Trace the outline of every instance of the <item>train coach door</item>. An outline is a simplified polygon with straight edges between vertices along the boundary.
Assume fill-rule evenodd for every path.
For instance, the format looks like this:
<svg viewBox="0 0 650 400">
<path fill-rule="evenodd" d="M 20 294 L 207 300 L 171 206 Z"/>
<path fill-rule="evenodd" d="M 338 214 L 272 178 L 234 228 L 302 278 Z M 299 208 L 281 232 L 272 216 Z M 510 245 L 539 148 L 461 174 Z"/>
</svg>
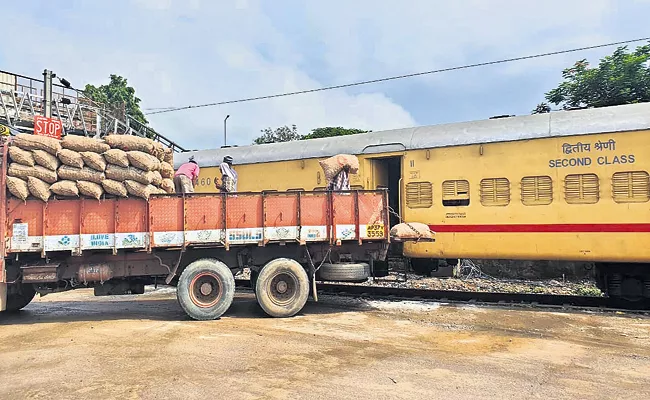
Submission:
<svg viewBox="0 0 650 400">
<path fill-rule="evenodd" d="M 370 158 L 371 168 L 371 173 L 369 179 L 369 185 L 368 189 L 388 189 L 389 207 L 401 216 L 400 191 L 402 163 L 402 156 L 392 156 L 393 157 Z M 399 219 L 395 214 L 390 214 L 390 225 L 392 226 L 399 223 Z"/>
</svg>

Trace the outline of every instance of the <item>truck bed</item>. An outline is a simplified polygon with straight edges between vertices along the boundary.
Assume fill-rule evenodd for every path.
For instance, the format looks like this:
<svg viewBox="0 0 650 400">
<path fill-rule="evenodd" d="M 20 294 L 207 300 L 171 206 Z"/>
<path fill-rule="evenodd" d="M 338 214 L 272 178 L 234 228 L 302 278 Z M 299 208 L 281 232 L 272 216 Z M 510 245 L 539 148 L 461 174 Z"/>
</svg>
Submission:
<svg viewBox="0 0 650 400">
<path fill-rule="evenodd" d="M 43 256 L 51 252 L 70 252 L 78 256 L 85 251 L 117 251 L 122 249 L 151 250 L 155 248 L 221 247 L 252 245 L 263 246 L 272 243 L 285 244 L 289 242 L 304 244 L 316 242 L 336 245 L 348 241 L 388 241 L 388 211 L 385 191 L 319 192 L 304 192 L 168 195 L 154 195 L 147 201 L 143 199 L 69 199 L 51 200 L 47 203 L 36 200 L 21 201 L 14 198 L 7 198 L 4 190 L 2 203 L 5 207 L 0 235 L 5 244 L 5 256 L 11 253 L 40 252 Z"/>
</svg>

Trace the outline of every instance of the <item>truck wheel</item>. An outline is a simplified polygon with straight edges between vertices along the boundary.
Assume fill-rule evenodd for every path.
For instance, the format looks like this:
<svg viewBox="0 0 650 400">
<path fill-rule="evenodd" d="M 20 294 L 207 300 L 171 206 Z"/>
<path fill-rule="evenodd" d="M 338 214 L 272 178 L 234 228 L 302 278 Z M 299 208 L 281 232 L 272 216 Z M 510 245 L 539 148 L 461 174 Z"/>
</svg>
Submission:
<svg viewBox="0 0 650 400">
<path fill-rule="evenodd" d="M 319 270 L 319 275 L 322 280 L 327 281 L 358 282 L 363 282 L 367 280 L 370 275 L 370 266 L 366 263 L 324 263 Z"/>
<path fill-rule="evenodd" d="M 232 303 L 234 297 L 235 283 L 233 274 L 225 264 L 215 259 L 200 259 L 188 265 L 180 276 L 177 288 L 177 298 L 184 311 L 192 318 L 196 320 L 213 320 L 218 318 L 226 312 Z"/>
<path fill-rule="evenodd" d="M 255 288 L 256 297 L 259 305 L 267 314 L 273 317 L 291 317 L 298 313 L 305 305 L 309 294 L 309 279 L 305 270 L 299 263 L 294 260 L 283 258 L 278 258 L 267 263 L 262 269 L 256 279 Z"/>
<path fill-rule="evenodd" d="M 36 292 L 32 284 L 20 284 L 16 285 L 9 285 L 8 289 L 6 307 L 6 312 L 15 312 L 20 310 L 28 305 L 32 301 L 35 296 Z"/>
</svg>

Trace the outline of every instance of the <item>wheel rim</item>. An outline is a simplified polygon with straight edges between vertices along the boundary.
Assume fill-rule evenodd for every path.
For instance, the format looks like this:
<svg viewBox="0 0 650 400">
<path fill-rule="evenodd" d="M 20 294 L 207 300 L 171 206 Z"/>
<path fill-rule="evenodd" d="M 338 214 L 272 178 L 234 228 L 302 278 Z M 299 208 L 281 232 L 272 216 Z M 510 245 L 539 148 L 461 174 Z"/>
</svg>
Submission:
<svg viewBox="0 0 650 400">
<path fill-rule="evenodd" d="M 276 275 L 271 279 L 270 279 L 267 287 L 267 291 L 269 294 L 270 300 L 275 304 L 279 306 L 286 306 L 292 303 L 295 299 L 297 295 L 299 283 L 298 284 L 298 279 L 293 273 L 284 272 Z"/>
<path fill-rule="evenodd" d="M 215 306 L 220 300 L 222 296 L 223 290 L 222 291 L 223 286 L 221 278 L 217 275 L 211 272 L 202 272 L 194 277 L 191 282 L 189 292 L 191 301 L 200 308 L 209 308 Z"/>
</svg>

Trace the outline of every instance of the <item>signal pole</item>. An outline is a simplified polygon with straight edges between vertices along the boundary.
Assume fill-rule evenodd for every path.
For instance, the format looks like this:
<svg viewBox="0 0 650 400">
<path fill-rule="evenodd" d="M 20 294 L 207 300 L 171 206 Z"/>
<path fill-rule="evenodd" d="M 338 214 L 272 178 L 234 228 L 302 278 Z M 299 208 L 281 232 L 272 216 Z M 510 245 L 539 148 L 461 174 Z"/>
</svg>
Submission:
<svg viewBox="0 0 650 400">
<path fill-rule="evenodd" d="M 230 116 L 231 115 L 227 115 L 224 120 L 224 146 L 228 145 L 227 144 L 227 120 Z"/>
<path fill-rule="evenodd" d="M 43 74 L 44 76 L 44 116 L 51 119 L 52 113 L 52 78 L 56 76 L 52 71 L 46 69 Z"/>
</svg>

